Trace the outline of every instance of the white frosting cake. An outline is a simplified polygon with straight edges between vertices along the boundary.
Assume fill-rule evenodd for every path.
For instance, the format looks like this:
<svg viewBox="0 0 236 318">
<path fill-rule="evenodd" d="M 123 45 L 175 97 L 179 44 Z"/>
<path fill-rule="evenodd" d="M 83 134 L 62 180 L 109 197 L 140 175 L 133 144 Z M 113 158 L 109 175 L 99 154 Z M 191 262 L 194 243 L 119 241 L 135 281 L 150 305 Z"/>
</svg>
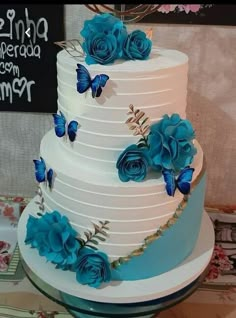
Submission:
<svg viewBox="0 0 236 318">
<path fill-rule="evenodd" d="M 86 64 L 72 57 L 65 51 L 61 51 L 57 57 L 58 83 L 58 109 L 64 114 L 68 121 L 77 120 L 80 126 L 75 140 L 72 144 L 66 137 L 58 138 L 53 130 L 46 134 L 41 143 L 40 154 L 44 159 L 48 169 L 52 167 L 56 175 L 52 191 L 42 182 L 41 187 L 44 200 L 44 206 L 47 211 L 57 210 L 68 217 L 72 225 L 79 233 L 83 233 L 86 229 L 92 229 L 92 222 L 98 223 L 99 220 L 109 220 L 109 236 L 106 241 L 99 244 L 100 250 L 106 253 L 111 260 L 125 256 L 142 245 L 144 239 L 153 233 L 173 215 L 182 200 L 183 196 L 178 190 L 173 198 L 166 194 L 165 185 L 162 175 L 150 175 L 145 181 L 140 183 L 131 181 L 127 183 L 120 182 L 117 172 L 116 162 L 121 152 L 130 144 L 136 143 L 140 137 L 134 137 L 125 124 L 129 103 L 144 111 L 150 118 L 152 123 L 160 120 L 164 114 L 179 113 L 182 118 L 186 118 L 186 104 L 188 57 L 179 51 L 156 48 L 152 50 L 150 58 L 144 61 L 117 61 L 114 65 L 104 66 L 98 64 L 89 66 L 89 71 L 92 77 L 103 72 L 109 76 L 109 80 L 103 90 L 101 97 L 97 98 L 92 98 L 90 90 L 83 94 L 79 94 L 76 89 L 76 73 L 77 63 Z M 192 165 L 195 169 L 193 182 L 202 169 L 203 155 L 199 144 L 195 141 L 198 152 Z"/>
<path fill-rule="evenodd" d="M 186 259 L 193 251 L 197 241 L 201 225 L 205 190 L 205 163 L 202 150 L 197 140 L 191 123 L 186 117 L 186 105 L 188 74 L 188 55 L 175 50 L 153 47 L 148 34 L 138 29 L 129 33 L 123 22 L 116 17 L 105 13 L 85 22 L 81 34 L 85 41 L 74 48 L 73 40 L 57 42 L 63 49 L 57 56 L 58 104 L 57 114 L 53 114 L 54 128 L 45 135 L 41 142 L 39 158 L 34 160 L 36 180 L 39 184 L 38 195 L 34 202 L 38 204 L 38 212 L 33 203 L 25 210 L 24 221 L 27 216 L 25 244 L 37 249 L 43 262 L 52 263 L 55 269 L 55 279 L 67 271 L 71 271 L 66 290 L 70 290 L 69 294 L 75 294 L 70 287 L 76 281 L 86 299 L 94 299 L 84 285 L 96 288 L 110 286 L 115 290 L 117 285 L 112 281 L 139 281 L 142 285 L 144 280 L 154 278 L 173 269 Z"/>
</svg>

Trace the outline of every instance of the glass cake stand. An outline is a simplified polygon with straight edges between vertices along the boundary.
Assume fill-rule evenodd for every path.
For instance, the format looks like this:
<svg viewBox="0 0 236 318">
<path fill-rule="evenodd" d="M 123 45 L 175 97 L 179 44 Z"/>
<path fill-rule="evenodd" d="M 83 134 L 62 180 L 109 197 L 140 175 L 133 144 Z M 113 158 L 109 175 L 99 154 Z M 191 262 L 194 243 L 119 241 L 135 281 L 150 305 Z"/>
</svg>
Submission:
<svg viewBox="0 0 236 318">
<path fill-rule="evenodd" d="M 63 306 L 73 317 L 80 318 L 105 317 L 109 318 L 128 317 L 141 317 L 146 318 L 157 317 L 157 314 L 161 311 L 169 308 L 181 302 L 188 297 L 200 286 L 208 272 L 209 268 L 209 264 L 198 278 L 183 288 L 167 296 L 149 301 L 125 304 L 115 304 L 90 301 L 64 293 L 48 284 L 39 277 L 33 272 L 22 258 L 21 260 L 25 272 L 28 278 L 31 282 L 40 292 L 53 301 Z"/>
</svg>

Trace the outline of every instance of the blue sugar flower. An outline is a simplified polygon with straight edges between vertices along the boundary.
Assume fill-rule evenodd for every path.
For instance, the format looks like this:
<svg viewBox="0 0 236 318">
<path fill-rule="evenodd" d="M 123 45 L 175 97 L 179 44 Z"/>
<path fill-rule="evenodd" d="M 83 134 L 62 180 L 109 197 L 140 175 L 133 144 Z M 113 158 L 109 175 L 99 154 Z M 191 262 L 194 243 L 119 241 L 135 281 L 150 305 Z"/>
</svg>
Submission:
<svg viewBox="0 0 236 318">
<path fill-rule="evenodd" d="M 139 182 L 143 180 L 146 176 L 148 169 L 151 164 L 151 162 L 148 151 L 146 148 L 139 148 L 137 145 L 133 144 L 125 149 L 118 158 L 116 166 L 117 167 L 120 180 L 124 182 L 131 180 Z"/>
<path fill-rule="evenodd" d="M 112 15 L 107 13 L 97 15 L 91 20 L 85 21 L 81 34 L 84 39 L 82 46 L 86 54 L 85 62 L 88 64 L 106 64 L 111 63 L 115 60 L 122 57 L 122 52 L 123 44 L 127 37 L 126 27 L 121 20 Z"/>
<path fill-rule="evenodd" d="M 40 256 L 45 256 L 47 260 L 58 266 L 55 267 L 65 270 L 67 269 L 76 262 L 78 252 L 80 245 L 77 239 L 77 233 L 71 226 L 67 218 L 67 217 L 60 215 L 60 213 L 56 211 L 51 212 L 53 213 L 45 213 L 42 217 L 38 218 L 30 215 L 27 224 L 27 232 L 25 242 L 26 244 L 30 244 L 32 248 L 37 248 Z"/>
<path fill-rule="evenodd" d="M 150 132 L 148 136 L 149 149 L 149 153 L 153 164 L 153 168 L 160 171 L 164 169 L 168 169 L 176 171 L 180 171 L 191 164 L 193 160 L 193 158 L 197 151 L 192 141 L 195 137 L 195 133 L 191 124 L 188 120 L 182 120 L 178 114 L 173 114 L 169 117 L 168 115 L 164 115 L 162 120 L 154 124 L 150 128 Z"/>
<path fill-rule="evenodd" d="M 139 30 L 136 30 L 129 34 L 124 43 L 123 52 L 124 57 L 127 59 L 138 59 L 142 60 L 147 59 L 151 51 L 152 45 L 152 41 L 148 38 L 144 32 Z"/>
<path fill-rule="evenodd" d="M 111 271 L 110 264 L 108 258 L 106 254 L 102 252 L 96 251 L 90 248 L 85 247 L 80 250 L 76 264 L 73 265 L 74 271 L 76 271 L 76 278 L 78 282 L 84 285 L 88 285 L 92 287 L 97 288 L 104 282 L 109 282 L 111 279 Z"/>
</svg>

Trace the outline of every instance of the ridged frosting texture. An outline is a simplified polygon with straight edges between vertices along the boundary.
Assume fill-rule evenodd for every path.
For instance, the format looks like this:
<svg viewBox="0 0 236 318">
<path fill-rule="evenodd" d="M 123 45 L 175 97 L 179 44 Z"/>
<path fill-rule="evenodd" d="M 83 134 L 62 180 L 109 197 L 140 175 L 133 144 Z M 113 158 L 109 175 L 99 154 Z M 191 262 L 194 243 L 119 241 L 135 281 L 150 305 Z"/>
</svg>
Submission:
<svg viewBox="0 0 236 318">
<path fill-rule="evenodd" d="M 171 197 L 167 195 L 163 179 L 160 174 L 152 174 L 143 182 L 138 183 L 131 181 L 127 183 L 122 183 L 119 179 L 115 170 L 114 173 L 107 173 L 94 169 L 89 165 L 84 162 L 78 162 L 67 153 L 63 153 L 59 144 L 55 142 L 54 132 L 50 131 L 42 140 L 41 149 L 41 154 L 45 161 L 48 169 L 52 166 L 56 175 L 52 190 L 43 184 L 41 186 L 44 199 L 45 211 L 57 210 L 68 217 L 72 225 L 79 233 L 83 233 L 87 229 L 93 229 L 92 222 L 96 223 L 107 220 L 109 221 L 109 236 L 106 241 L 99 244 L 99 249 L 107 254 L 111 260 L 124 256 L 140 246 L 145 238 L 149 235 L 153 234 L 160 226 L 166 223 L 168 219 L 172 217 L 183 197 L 179 191 L 176 191 L 175 196 Z M 195 170 L 193 178 L 193 183 L 199 173 L 202 167 L 203 154 L 199 144 L 196 143 L 198 153 L 195 158 L 193 166 Z"/>
<path fill-rule="evenodd" d="M 170 114 L 177 112 L 182 118 L 186 118 L 186 103 L 187 85 L 188 57 L 179 51 L 154 48 L 148 60 L 122 61 L 117 61 L 112 65 L 87 65 L 83 62 L 71 57 L 66 51 L 61 51 L 58 55 L 57 60 L 58 82 L 58 108 L 66 117 L 68 121 L 73 120 L 78 120 L 80 127 L 76 140 L 72 145 L 63 138 L 59 140 L 63 149 L 68 152 L 78 160 L 85 161 L 93 167 L 105 171 L 114 171 L 117 157 L 127 145 L 137 142 L 138 138 L 133 136 L 125 124 L 127 117 L 128 106 L 133 103 L 136 108 L 143 110 L 153 123 L 161 119 L 164 114 Z M 77 62 L 83 64 L 88 70 L 92 79 L 98 74 L 107 74 L 109 78 L 100 97 L 96 98 L 92 98 L 91 89 L 82 94 L 78 93 L 76 87 L 77 80 L 76 75 Z"/>
<path fill-rule="evenodd" d="M 58 138 L 53 129 L 45 135 L 41 143 L 40 154 L 45 160 L 47 169 L 53 168 L 55 176 L 52 191 L 44 183 L 40 184 L 44 201 L 45 211 L 57 210 L 68 217 L 73 228 L 80 233 L 84 233 L 88 229 L 93 229 L 92 222 L 109 221 L 109 236 L 106 241 L 99 244 L 99 250 L 106 253 L 111 261 L 127 255 L 140 246 L 145 238 L 152 234 L 174 214 L 183 197 L 178 190 L 173 198 L 167 195 L 162 175 L 157 173 L 150 174 L 143 182 L 131 182 L 124 183 L 119 180 L 116 164 L 118 157 L 127 146 L 136 143 L 140 136 L 134 137 L 126 124 L 128 108 L 131 103 L 137 108 L 143 110 L 154 124 L 166 114 L 178 113 L 181 118 L 186 118 L 186 104 L 188 59 L 186 55 L 178 51 L 154 48 L 149 59 L 145 61 L 117 61 L 112 65 L 88 65 L 71 57 L 67 52 L 61 51 L 57 58 L 58 82 L 58 110 L 64 114 L 68 122 L 76 119 L 79 123 L 79 127 L 75 141 L 71 143 L 67 138 Z M 93 98 L 90 89 L 83 94 L 79 94 L 76 89 L 76 73 L 77 63 L 82 63 L 88 70 L 92 78 L 98 74 L 106 74 L 110 77 L 104 89 L 100 98 Z M 200 145 L 195 141 L 198 152 L 195 157 L 193 166 L 195 170 L 193 177 L 193 183 L 202 169 L 203 155 Z"/>
</svg>

